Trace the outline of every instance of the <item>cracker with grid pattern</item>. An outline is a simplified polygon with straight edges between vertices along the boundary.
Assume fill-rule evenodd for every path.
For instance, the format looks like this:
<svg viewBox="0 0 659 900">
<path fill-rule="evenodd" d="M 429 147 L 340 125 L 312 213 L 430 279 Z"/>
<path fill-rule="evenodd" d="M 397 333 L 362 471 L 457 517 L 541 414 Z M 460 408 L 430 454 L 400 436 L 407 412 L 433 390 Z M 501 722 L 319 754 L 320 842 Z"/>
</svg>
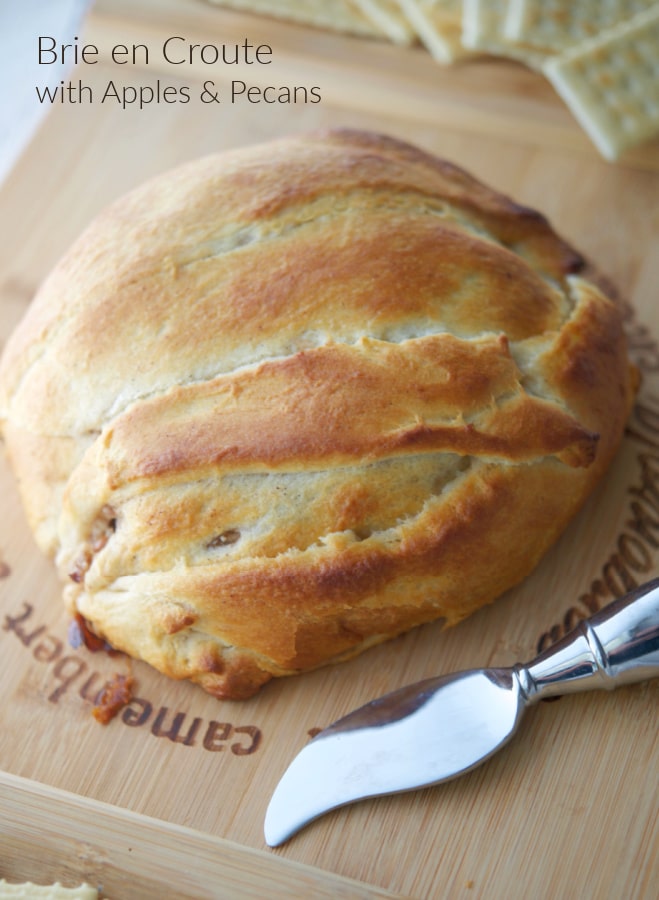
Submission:
<svg viewBox="0 0 659 900">
<path fill-rule="evenodd" d="M 417 38 L 416 30 L 396 0 L 351 0 L 352 4 L 370 21 L 387 36 L 391 42 L 402 45 L 409 45 L 416 42 Z"/>
<path fill-rule="evenodd" d="M 99 895 L 99 891 L 86 883 L 74 888 L 65 887 L 58 882 L 50 885 L 38 885 L 31 882 L 17 883 L 8 882 L 4 879 L 0 879 L 0 900 L 39 900 L 95 900 Z"/>
<path fill-rule="evenodd" d="M 364 37 L 385 38 L 385 33 L 350 0 L 295 0 L 279 0 L 275 5 L 269 0 L 208 0 L 215 5 L 265 15 L 284 20 Z"/>
<path fill-rule="evenodd" d="M 471 51 L 464 47 L 462 40 L 462 0 L 396 0 L 408 18 L 425 47 L 437 61 L 447 64 L 472 55 Z"/>
<path fill-rule="evenodd" d="M 659 3 L 644 12 L 604 32 L 598 37 L 578 45 L 546 63 L 543 70 L 546 76 L 605 158 L 615 160 L 627 149 L 659 133 Z"/>
<path fill-rule="evenodd" d="M 569 47 L 598 36 L 604 30 L 629 19 L 633 16 L 648 9 L 648 0 L 581 0 L 577 4 L 571 0 L 509 0 L 507 13 L 504 25 L 504 34 L 507 39 L 546 51 L 561 52 Z"/>
<path fill-rule="evenodd" d="M 473 50 L 517 60 L 534 69 L 540 69 L 546 58 L 546 53 L 520 41 L 512 40 L 505 35 L 505 28 L 510 0 L 464 0 L 463 10 L 462 41 L 464 47 Z"/>
</svg>

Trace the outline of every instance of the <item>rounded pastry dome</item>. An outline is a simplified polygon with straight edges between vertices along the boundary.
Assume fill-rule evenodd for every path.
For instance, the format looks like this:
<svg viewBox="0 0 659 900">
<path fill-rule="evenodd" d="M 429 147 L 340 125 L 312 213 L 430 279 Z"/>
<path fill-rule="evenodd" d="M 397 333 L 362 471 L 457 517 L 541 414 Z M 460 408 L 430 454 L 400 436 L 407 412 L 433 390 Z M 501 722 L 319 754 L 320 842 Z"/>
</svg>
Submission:
<svg viewBox="0 0 659 900">
<path fill-rule="evenodd" d="M 508 200 L 449 163 L 390 138 L 351 130 L 303 135 L 199 160 L 156 178 L 115 203 L 90 226 L 51 274 L 6 348 L 0 368 L 0 424 L 30 522 L 42 550 L 55 556 L 69 607 L 111 644 L 177 678 L 190 678 L 218 697 L 246 698 L 268 679 L 340 660 L 419 624 L 437 619 L 454 624 L 525 577 L 573 516 L 605 470 L 620 441 L 635 388 L 617 308 L 584 258 L 556 235 L 543 216 Z"/>
</svg>

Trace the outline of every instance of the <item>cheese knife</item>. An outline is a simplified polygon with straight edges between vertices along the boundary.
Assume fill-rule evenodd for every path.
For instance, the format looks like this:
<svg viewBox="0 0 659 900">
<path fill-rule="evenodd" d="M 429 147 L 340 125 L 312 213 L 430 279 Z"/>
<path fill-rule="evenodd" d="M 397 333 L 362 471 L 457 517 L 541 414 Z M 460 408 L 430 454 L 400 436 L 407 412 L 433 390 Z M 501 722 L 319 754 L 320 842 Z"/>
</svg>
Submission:
<svg viewBox="0 0 659 900">
<path fill-rule="evenodd" d="M 331 810 L 362 799 L 423 788 L 463 775 L 490 757 L 513 736 L 527 707 L 542 699 L 598 688 L 610 689 L 659 676 L 659 577 L 618 599 L 588 619 L 529 663 L 503 668 L 476 669 L 433 678 L 400 689 L 371 702 L 335 722 L 312 739 L 294 759 L 276 787 L 266 813 L 264 831 L 268 846 L 280 845 L 313 820 Z"/>
</svg>

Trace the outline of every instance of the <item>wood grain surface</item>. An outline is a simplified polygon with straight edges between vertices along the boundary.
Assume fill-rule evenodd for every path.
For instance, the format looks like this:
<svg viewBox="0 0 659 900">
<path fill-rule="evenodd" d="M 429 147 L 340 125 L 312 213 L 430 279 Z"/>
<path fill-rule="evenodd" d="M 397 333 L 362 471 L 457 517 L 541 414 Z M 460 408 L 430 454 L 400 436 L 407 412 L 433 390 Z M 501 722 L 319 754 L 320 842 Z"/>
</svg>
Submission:
<svg viewBox="0 0 659 900">
<path fill-rule="evenodd" d="M 420 48 L 402 48 L 216 9 L 199 0 L 99 0 L 81 38 L 102 48 L 99 64 L 79 67 L 72 77 L 93 89 L 95 103 L 53 103 L 45 122 L 0 193 L 0 342 L 4 342 L 49 269 L 98 209 L 150 175 L 205 153 L 310 128 L 347 124 L 391 133 L 453 160 L 518 200 L 538 208 L 616 283 L 627 304 L 627 328 L 644 382 L 621 450 L 604 483 L 528 581 L 450 632 L 428 625 L 343 665 L 269 685 L 248 703 L 219 702 L 191 685 L 172 683 L 140 663 L 70 647 L 55 571 L 38 553 L 27 528 L 8 466 L 0 457 L 0 771 L 0 876 L 100 883 L 108 897 L 196 897 L 654 898 L 659 880 L 658 682 L 540 704 L 530 711 L 513 743 L 463 779 L 430 789 L 356 804 L 324 816 L 276 851 L 266 848 L 261 831 L 267 802 L 282 772 L 313 731 L 384 692 L 434 674 L 523 660 L 624 590 L 659 573 L 659 144 L 645 145 L 614 166 L 602 161 L 543 78 L 511 62 L 483 59 L 444 70 Z M 274 58 L 267 70 L 162 64 L 158 48 L 174 34 L 195 42 L 270 44 Z M 197 98 L 205 80 L 213 79 L 223 92 L 234 77 L 256 84 L 320 86 L 322 103 L 289 105 L 242 102 L 204 105 Z M 135 700 L 106 727 L 91 716 L 92 699 L 105 680 L 118 671 L 134 674 Z M 124 106 L 111 99 L 99 102 L 111 80 L 116 87 L 189 88 L 191 102 Z M 153 50 L 148 65 L 117 66 L 106 53 L 118 44 L 143 43 Z"/>
</svg>

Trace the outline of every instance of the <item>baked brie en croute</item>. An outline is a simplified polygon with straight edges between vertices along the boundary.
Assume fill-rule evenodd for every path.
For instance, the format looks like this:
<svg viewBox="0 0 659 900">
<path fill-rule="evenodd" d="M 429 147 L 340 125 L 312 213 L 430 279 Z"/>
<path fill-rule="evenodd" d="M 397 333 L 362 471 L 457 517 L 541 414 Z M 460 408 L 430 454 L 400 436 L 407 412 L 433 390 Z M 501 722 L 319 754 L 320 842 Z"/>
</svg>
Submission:
<svg viewBox="0 0 659 900">
<path fill-rule="evenodd" d="M 195 161 L 150 181 L 100 214 L 53 271 L 5 348 L 0 371 L 0 417 L 6 448 L 37 543 L 56 559 L 68 608 L 110 644 L 176 678 L 189 678 L 219 698 L 247 698 L 268 680 L 344 659 L 421 623 L 442 619 L 451 626 L 526 577 L 569 521 L 608 466 L 620 440 L 635 388 L 617 308 L 582 257 L 555 234 L 543 216 L 508 200 L 452 165 L 390 138 L 353 130 L 308 134 Z"/>
</svg>

